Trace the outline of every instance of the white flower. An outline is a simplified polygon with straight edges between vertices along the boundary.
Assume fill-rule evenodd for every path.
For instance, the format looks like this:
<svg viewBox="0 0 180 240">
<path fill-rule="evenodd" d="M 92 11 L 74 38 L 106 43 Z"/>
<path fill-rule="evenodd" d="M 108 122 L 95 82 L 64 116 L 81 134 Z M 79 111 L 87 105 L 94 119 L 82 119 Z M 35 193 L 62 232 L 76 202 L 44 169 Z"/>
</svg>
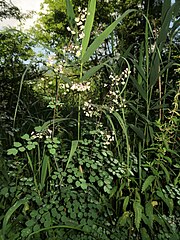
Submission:
<svg viewBox="0 0 180 240">
<path fill-rule="evenodd" d="M 76 33 L 73 29 L 71 32 L 72 35 L 75 35 Z"/>
<path fill-rule="evenodd" d="M 79 26 L 83 24 L 82 21 L 78 21 L 80 22 L 77 22 L 77 26 Z"/>
<path fill-rule="evenodd" d="M 83 39 L 85 35 L 84 33 L 81 33 L 79 36 L 80 39 Z"/>
<path fill-rule="evenodd" d="M 71 31 L 71 29 L 68 25 L 67 30 L 70 31 Z"/>
<path fill-rule="evenodd" d="M 76 53 L 76 57 L 78 57 L 79 58 L 81 54 L 81 51 L 79 49 Z"/>
<path fill-rule="evenodd" d="M 80 19 L 78 18 L 80 17 L 76 17 L 75 19 L 75 23 L 76 21 L 78 23 Z"/>
</svg>

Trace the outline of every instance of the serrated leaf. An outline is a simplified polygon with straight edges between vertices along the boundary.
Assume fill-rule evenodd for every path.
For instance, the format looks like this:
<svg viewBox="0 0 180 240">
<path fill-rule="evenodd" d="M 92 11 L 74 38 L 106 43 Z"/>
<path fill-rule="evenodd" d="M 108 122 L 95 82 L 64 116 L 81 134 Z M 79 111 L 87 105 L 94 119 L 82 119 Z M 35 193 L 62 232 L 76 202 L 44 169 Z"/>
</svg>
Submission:
<svg viewBox="0 0 180 240">
<path fill-rule="evenodd" d="M 119 218 L 118 222 L 120 226 L 125 226 L 128 218 L 129 218 L 129 212 L 127 211 L 128 212 L 124 212 L 123 215 Z"/>
<path fill-rule="evenodd" d="M 126 196 L 123 203 L 123 211 L 126 212 L 126 208 L 127 208 L 129 201 L 129 196 Z"/>
<path fill-rule="evenodd" d="M 137 229 L 138 231 L 140 227 L 140 223 L 142 218 L 142 212 L 143 208 L 139 201 L 134 201 L 133 206 L 134 211 L 135 215 L 134 222 Z"/>
<path fill-rule="evenodd" d="M 35 225 L 36 221 L 33 219 L 28 220 L 26 223 L 25 223 L 27 227 L 31 227 Z"/>
<path fill-rule="evenodd" d="M 156 177 L 152 175 L 150 175 L 150 177 L 149 175 L 143 184 L 142 189 L 141 193 L 142 192 L 144 192 L 152 183 L 155 179 Z"/>
<path fill-rule="evenodd" d="M 84 182 L 82 184 L 81 182 L 81 187 L 83 190 L 87 189 L 87 184 L 88 183 Z"/>
<path fill-rule="evenodd" d="M 98 180 L 98 186 L 101 187 L 104 185 L 103 181 L 102 180 Z"/>
<path fill-rule="evenodd" d="M 151 202 L 147 202 L 149 203 L 146 203 L 145 207 L 145 211 L 146 215 L 149 220 L 149 222 L 150 226 L 148 227 L 152 228 L 153 226 L 154 217 L 153 212 L 153 206 Z"/>
<path fill-rule="evenodd" d="M 141 239 L 146 240 L 151 240 L 151 238 L 148 234 L 146 228 L 141 228 L 140 232 L 141 230 Z"/>
</svg>

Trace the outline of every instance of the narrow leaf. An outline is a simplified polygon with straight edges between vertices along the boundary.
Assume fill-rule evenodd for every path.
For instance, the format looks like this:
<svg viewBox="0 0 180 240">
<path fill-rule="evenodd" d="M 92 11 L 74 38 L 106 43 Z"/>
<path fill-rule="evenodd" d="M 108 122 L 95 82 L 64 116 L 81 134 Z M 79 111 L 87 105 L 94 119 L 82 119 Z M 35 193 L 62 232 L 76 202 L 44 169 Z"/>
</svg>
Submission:
<svg viewBox="0 0 180 240">
<path fill-rule="evenodd" d="M 141 193 L 142 192 L 144 192 L 152 183 L 156 177 L 152 175 L 148 176 L 143 184 L 142 189 Z"/>
<path fill-rule="evenodd" d="M 142 218 L 142 210 L 143 208 L 139 201 L 134 201 L 133 206 L 134 211 L 135 215 L 135 220 L 134 218 L 136 228 L 137 228 L 138 231 L 140 227 L 140 223 Z"/>
<path fill-rule="evenodd" d="M 82 76 L 81 81 L 85 81 L 85 80 L 90 78 L 91 77 L 99 70 L 107 63 L 107 61 L 104 63 L 100 64 L 97 66 L 92 67 L 91 69 L 84 73 L 83 78 Z"/>
<path fill-rule="evenodd" d="M 125 213 L 129 202 L 129 196 L 126 196 L 123 203 L 123 210 Z"/>
<path fill-rule="evenodd" d="M 49 155 L 48 157 L 45 153 L 42 165 L 41 176 L 41 190 L 42 190 L 45 184 L 45 180 L 47 175 L 47 171 L 49 163 Z"/>
<path fill-rule="evenodd" d="M 4 217 L 2 229 L 3 235 L 5 237 L 7 226 L 9 220 L 13 214 L 19 207 L 27 202 L 27 199 L 21 199 L 23 200 L 19 200 L 11 207 L 9 209 L 6 213 Z"/>
<path fill-rule="evenodd" d="M 163 192 L 162 192 L 160 188 L 157 192 L 157 195 L 162 199 L 160 200 L 164 200 L 162 201 L 167 205 L 169 209 L 170 215 L 172 215 L 173 209 L 174 207 L 173 200 L 165 196 Z"/>
<path fill-rule="evenodd" d="M 135 11 L 137 10 L 131 9 L 129 10 L 128 10 L 119 17 L 108 27 L 98 36 L 88 48 L 86 52 L 83 56 L 82 59 L 82 63 L 84 63 L 89 60 L 89 59 L 93 54 L 99 47 L 103 42 L 115 28 L 118 24 L 121 21 L 130 13 Z"/>
<path fill-rule="evenodd" d="M 89 43 L 90 37 L 91 32 L 94 20 L 94 18 L 96 7 L 96 0 L 91 0 L 88 7 L 87 16 L 85 24 L 84 33 L 85 35 L 82 41 L 82 59 L 84 55 Z"/>
<path fill-rule="evenodd" d="M 71 161 L 72 158 L 76 150 L 78 145 L 78 141 L 77 140 L 73 140 L 75 141 L 72 141 L 71 149 L 70 152 L 67 164 L 66 165 L 66 170 L 68 166 L 70 161 Z"/>
<path fill-rule="evenodd" d="M 132 129 L 137 135 L 137 136 L 143 140 L 145 139 L 144 133 L 143 133 L 142 129 L 139 128 L 132 124 L 129 124 L 129 125 Z"/>
<path fill-rule="evenodd" d="M 67 15 L 69 22 L 69 23 L 72 28 L 75 22 L 75 16 L 71 0 L 66 0 L 66 7 Z"/>
</svg>

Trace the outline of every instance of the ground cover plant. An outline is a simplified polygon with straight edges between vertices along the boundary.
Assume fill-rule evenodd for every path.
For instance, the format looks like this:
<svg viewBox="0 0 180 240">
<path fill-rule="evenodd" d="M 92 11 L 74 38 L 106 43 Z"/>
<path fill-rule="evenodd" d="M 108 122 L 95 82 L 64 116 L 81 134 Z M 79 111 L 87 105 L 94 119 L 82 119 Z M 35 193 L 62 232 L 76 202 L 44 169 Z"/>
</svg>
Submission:
<svg viewBox="0 0 180 240">
<path fill-rule="evenodd" d="M 61 3 L 65 8 L 66 19 L 65 24 L 70 37 L 68 42 L 61 43 L 61 49 L 57 48 L 53 51 L 50 45 L 45 48 L 52 53 L 47 61 L 41 59 L 41 68 L 37 63 L 30 62 L 28 68 L 21 63 L 25 69 L 18 81 L 20 86 L 17 96 L 17 103 L 13 105 L 14 115 L 9 111 L 5 93 L 1 96 L 4 101 L 0 106 L 8 112 L 12 122 L 6 127 L 12 131 L 0 131 L 1 136 L 0 193 L 0 239 L 64 239 L 79 239 L 83 240 L 94 239 L 111 240 L 122 239 L 179 239 L 180 225 L 180 185 L 179 104 L 180 88 L 178 54 L 178 23 L 179 5 L 178 1 L 172 4 L 167 0 L 158 6 L 161 12 L 158 26 L 152 25 L 150 1 L 144 5 L 145 13 L 136 8 L 126 10 L 115 19 L 111 18 L 111 23 L 96 35 L 96 0 L 90 0 L 88 6 L 76 6 L 69 0 Z M 128 44 L 128 41 L 116 38 L 116 29 L 125 23 L 131 16 L 140 18 L 144 25 L 143 33 L 136 42 L 124 48 L 122 42 Z M 23 102 L 28 97 L 34 107 L 28 111 L 23 108 Z M 7 72 L 7 78 L 12 82 L 11 72 Z M 46 1 L 52 9 L 53 5 L 52 1 Z M 42 42 L 42 34 L 35 37 Z M 34 54 L 29 45 L 30 57 Z M 33 78 L 33 73 L 36 69 L 37 76 Z M 27 88 L 31 94 L 22 91 Z M 1 63 L 4 67 L 4 60 L 2 56 Z M 4 80 L 3 74 L 1 79 L 3 87 Z M 2 117 L 1 123 L 6 124 Z M 30 68 L 35 68 L 31 73 Z M 17 68 L 14 76 L 18 73 Z"/>
</svg>

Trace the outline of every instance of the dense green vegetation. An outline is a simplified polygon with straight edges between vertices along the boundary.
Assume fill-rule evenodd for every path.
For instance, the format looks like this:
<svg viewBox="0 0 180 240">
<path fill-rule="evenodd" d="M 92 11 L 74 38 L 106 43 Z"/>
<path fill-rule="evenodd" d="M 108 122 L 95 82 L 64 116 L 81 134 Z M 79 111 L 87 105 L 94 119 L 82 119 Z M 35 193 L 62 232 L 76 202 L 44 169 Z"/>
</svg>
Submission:
<svg viewBox="0 0 180 240">
<path fill-rule="evenodd" d="M 0 240 L 46 239 L 57 240 L 114 240 L 139 239 L 146 240 L 155 239 L 160 240 L 180 238 L 180 127 L 179 98 L 180 94 L 179 35 L 179 0 L 172 4 L 169 0 L 163 1 L 102 1 L 90 0 L 88 5 L 86 1 L 54 0 L 45 0 L 46 11 L 42 8 L 39 20 L 35 26 L 26 33 L 13 29 L 5 29 L 0 31 L 0 89 L 0 226 Z M 23 18 L 17 8 L 10 6 L 4 1 L 0 1 L 4 8 L 0 13 L 0 18 L 14 17 Z"/>
</svg>

